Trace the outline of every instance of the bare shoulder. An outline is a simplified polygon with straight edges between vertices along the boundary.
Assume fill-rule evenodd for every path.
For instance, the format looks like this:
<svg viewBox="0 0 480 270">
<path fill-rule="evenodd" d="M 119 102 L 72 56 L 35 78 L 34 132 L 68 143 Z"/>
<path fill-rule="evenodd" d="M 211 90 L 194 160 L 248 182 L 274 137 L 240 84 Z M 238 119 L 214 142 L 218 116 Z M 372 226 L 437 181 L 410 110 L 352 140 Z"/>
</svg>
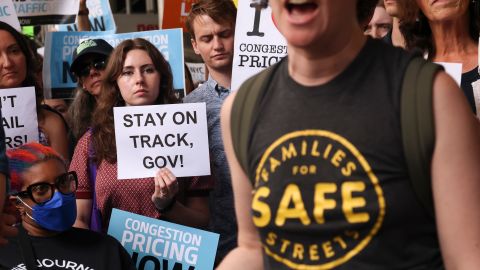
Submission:
<svg viewBox="0 0 480 270">
<path fill-rule="evenodd" d="M 221 117 L 223 118 L 227 117 L 229 118 L 235 97 L 237 93 L 237 91 L 234 91 L 226 98 L 222 106 L 221 113 Z"/>
<path fill-rule="evenodd" d="M 45 109 L 42 109 L 42 113 L 44 117 L 44 128 L 49 129 L 47 130 L 58 128 L 64 129 L 64 121 L 62 117 L 58 114 L 49 110 Z"/>
<path fill-rule="evenodd" d="M 439 128 L 445 124 L 456 122 L 456 125 L 467 125 L 464 127 L 468 129 L 471 128 L 478 129 L 478 121 L 475 117 L 468 104 L 468 102 L 463 92 L 452 78 L 444 72 L 439 72 L 434 80 L 433 93 L 433 103 L 436 126 L 441 125 Z"/>
</svg>

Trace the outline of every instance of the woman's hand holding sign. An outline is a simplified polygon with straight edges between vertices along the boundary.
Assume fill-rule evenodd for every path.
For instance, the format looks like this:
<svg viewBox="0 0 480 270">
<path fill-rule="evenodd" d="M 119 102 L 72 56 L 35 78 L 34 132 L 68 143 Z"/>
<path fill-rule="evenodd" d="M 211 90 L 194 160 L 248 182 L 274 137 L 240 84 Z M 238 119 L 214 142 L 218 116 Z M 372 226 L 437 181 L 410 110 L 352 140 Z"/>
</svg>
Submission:
<svg viewBox="0 0 480 270">
<path fill-rule="evenodd" d="M 176 176 L 167 168 L 161 168 L 156 174 L 154 179 L 155 183 L 155 190 L 152 196 L 152 201 L 157 209 L 162 213 L 166 212 L 172 208 L 175 203 L 175 197 L 179 190 L 179 185 Z"/>
</svg>

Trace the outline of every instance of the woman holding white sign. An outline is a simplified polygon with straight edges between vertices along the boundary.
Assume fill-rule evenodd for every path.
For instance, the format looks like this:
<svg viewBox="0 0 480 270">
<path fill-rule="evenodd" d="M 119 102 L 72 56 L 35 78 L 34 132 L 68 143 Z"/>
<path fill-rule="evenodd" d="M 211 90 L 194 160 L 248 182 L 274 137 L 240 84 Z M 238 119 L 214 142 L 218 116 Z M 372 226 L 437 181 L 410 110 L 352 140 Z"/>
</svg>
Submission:
<svg viewBox="0 0 480 270">
<path fill-rule="evenodd" d="M 92 199 L 95 198 L 102 217 L 103 232 L 107 230 L 112 208 L 116 208 L 154 218 L 160 218 L 184 225 L 196 227 L 205 227 L 208 223 L 209 218 L 208 201 L 208 192 L 212 187 L 212 183 L 196 179 L 185 181 L 178 179 L 166 168 L 160 170 L 154 178 L 118 180 L 113 107 L 152 105 L 176 103 L 177 101 L 173 93 L 173 79 L 169 64 L 155 46 L 143 39 L 124 40 L 115 48 L 110 57 L 106 69 L 101 91 L 93 117 L 93 131 L 85 134 L 79 141 L 76 148 L 70 169 L 77 172 L 79 179 L 79 187 L 77 193 L 77 217 L 76 226 L 87 228 L 90 223 L 92 208 Z M 89 170 L 89 159 L 93 159 L 97 167 L 95 184 L 93 188 L 88 178 Z"/>
<path fill-rule="evenodd" d="M 34 86 L 36 94 L 36 101 L 40 143 L 51 146 L 64 157 L 68 159 L 68 144 L 66 127 L 63 120 L 60 115 L 48 110 L 41 106 L 43 99 L 43 90 L 40 82 L 36 78 L 37 67 L 38 63 L 35 60 L 32 49 L 29 48 L 26 38 L 12 27 L 4 22 L 0 22 L 0 56 L 0 89 L 14 88 L 30 86 Z"/>
</svg>

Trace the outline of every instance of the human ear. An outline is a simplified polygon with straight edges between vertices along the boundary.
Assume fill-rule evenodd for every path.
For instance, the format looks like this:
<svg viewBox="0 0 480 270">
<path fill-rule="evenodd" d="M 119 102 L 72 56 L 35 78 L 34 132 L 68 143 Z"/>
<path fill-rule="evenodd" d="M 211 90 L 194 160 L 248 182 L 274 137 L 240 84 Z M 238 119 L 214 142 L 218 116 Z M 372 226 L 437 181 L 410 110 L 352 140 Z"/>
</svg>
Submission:
<svg viewBox="0 0 480 270">
<path fill-rule="evenodd" d="M 200 52 L 197 47 L 197 43 L 196 43 L 195 39 L 192 38 L 191 41 L 192 46 L 194 50 L 195 54 L 200 55 Z"/>
</svg>

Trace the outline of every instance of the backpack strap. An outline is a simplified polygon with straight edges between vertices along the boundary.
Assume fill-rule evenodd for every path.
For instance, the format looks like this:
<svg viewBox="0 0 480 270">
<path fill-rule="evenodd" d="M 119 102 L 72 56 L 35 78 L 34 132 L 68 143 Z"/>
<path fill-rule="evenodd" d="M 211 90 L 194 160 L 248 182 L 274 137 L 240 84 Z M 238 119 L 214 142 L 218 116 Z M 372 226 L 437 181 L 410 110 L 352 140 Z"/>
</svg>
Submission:
<svg viewBox="0 0 480 270">
<path fill-rule="evenodd" d="M 236 156 L 244 172 L 248 174 L 248 157 L 247 153 L 252 126 L 253 125 L 255 112 L 258 107 L 261 100 L 260 96 L 265 92 L 275 72 L 282 61 L 279 62 L 269 67 L 245 81 L 238 90 L 232 105 L 231 116 L 231 132 L 233 148 Z"/>
<path fill-rule="evenodd" d="M 442 69 L 440 66 L 424 60 L 420 57 L 415 57 L 410 62 L 405 73 L 402 86 L 401 101 L 401 124 L 403 147 L 410 180 L 417 197 L 428 212 L 434 218 L 434 209 L 431 182 L 431 163 L 433 151 L 435 143 L 435 130 L 433 110 L 433 84 L 436 73 Z"/>
</svg>

